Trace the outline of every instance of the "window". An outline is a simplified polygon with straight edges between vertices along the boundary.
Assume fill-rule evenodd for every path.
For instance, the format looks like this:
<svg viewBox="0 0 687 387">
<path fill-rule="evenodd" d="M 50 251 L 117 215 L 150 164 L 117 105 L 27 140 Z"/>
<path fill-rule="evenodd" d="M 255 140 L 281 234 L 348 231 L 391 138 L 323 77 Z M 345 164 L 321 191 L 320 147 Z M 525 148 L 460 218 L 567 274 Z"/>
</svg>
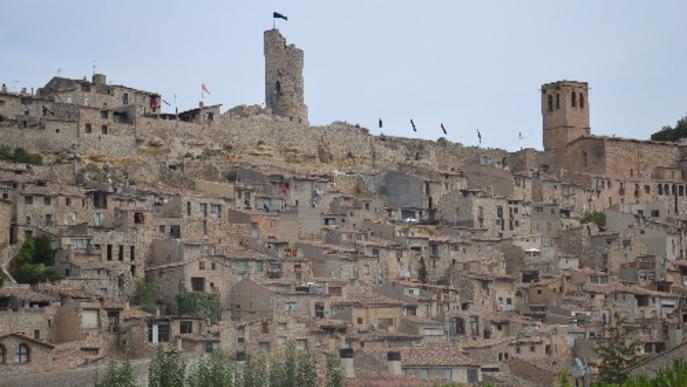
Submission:
<svg viewBox="0 0 687 387">
<path fill-rule="evenodd" d="M 92 133 L 92 125 L 90 123 L 86 123 L 84 127 L 85 133 Z"/>
<path fill-rule="evenodd" d="M 135 260 L 135 247 L 136 246 L 132 245 L 130 247 L 130 260 L 133 261 Z"/>
<path fill-rule="evenodd" d="M 16 352 L 15 361 L 17 363 L 27 363 L 30 361 L 30 357 L 29 349 L 28 345 L 24 344 L 20 344 L 17 348 Z"/>
<path fill-rule="evenodd" d="M 215 262 L 211 262 L 211 270 L 214 270 L 212 271 L 216 270 L 216 264 Z"/>
<path fill-rule="evenodd" d="M 190 216 L 191 214 L 191 202 L 187 202 L 186 204 L 186 208 L 187 216 Z"/>
<path fill-rule="evenodd" d="M 269 326 L 269 322 L 267 321 L 262 321 L 261 324 L 261 332 L 264 334 L 269 334 L 270 331 Z"/>
<path fill-rule="evenodd" d="M 119 261 L 123 261 L 124 257 L 124 247 L 123 245 L 119 245 L 118 248 L 118 259 Z"/>
<path fill-rule="evenodd" d="M 169 341 L 170 335 L 170 327 L 169 323 L 159 323 L 158 326 L 158 341 L 163 342 L 165 342 Z"/>
<path fill-rule="evenodd" d="M 576 107 L 577 103 L 577 94 L 573 91 L 571 95 L 571 105 L 572 107 Z"/>
<path fill-rule="evenodd" d="M 263 353 L 269 353 L 270 351 L 270 343 L 268 342 L 259 342 L 258 345 L 258 352 Z"/>
<path fill-rule="evenodd" d="M 536 350 L 535 346 L 531 346 L 529 347 L 530 351 L 531 352 L 536 352 Z"/>
<path fill-rule="evenodd" d="M 128 105 L 129 100 L 129 96 L 128 93 L 124 93 L 122 96 L 122 101 L 123 105 Z"/>
<path fill-rule="evenodd" d="M 44 205 L 48 206 L 51 205 L 51 198 L 49 197 L 44 197 Z"/>
<path fill-rule="evenodd" d="M 164 234 L 165 232 L 165 225 L 159 225 L 159 233 Z"/>
<path fill-rule="evenodd" d="M 206 266 L 205 267 L 205 262 L 203 261 L 199 261 L 199 270 L 205 270 Z"/>
<path fill-rule="evenodd" d="M 107 259 L 108 261 L 112 261 L 113 257 L 113 245 L 109 244 L 107 246 Z"/>
<path fill-rule="evenodd" d="M 192 334 L 193 328 L 193 322 L 189 320 L 185 320 L 180 322 L 180 333 L 183 334 Z"/>
<path fill-rule="evenodd" d="M 450 369 L 444 369 L 443 374 L 443 379 L 448 380 L 453 380 L 453 370 L 449 368 Z"/>
<path fill-rule="evenodd" d="M 584 95 L 581 93 L 580 92 L 579 99 L 579 106 L 580 108 L 584 108 Z"/>
<path fill-rule="evenodd" d="M 478 317 L 476 316 L 470 316 L 469 323 L 470 321 L 470 325 L 471 335 L 478 335 Z"/>
<path fill-rule="evenodd" d="M 658 210 L 651 210 L 651 216 L 654 217 L 659 217 L 660 215 L 660 211 Z"/>
<path fill-rule="evenodd" d="M 25 196 L 24 199 L 24 204 L 27 205 L 32 205 L 33 203 L 33 196 Z"/>
<path fill-rule="evenodd" d="M 34 339 L 35 339 L 39 340 L 40 338 L 40 330 L 36 329 L 35 331 L 34 329 Z"/>
<path fill-rule="evenodd" d="M 474 368 L 470 368 L 467 373 L 468 383 L 478 383 L 478 370 Z"/>
<path fill-rule="evenodd" d="M 194 291 L 198 291 L 203 292 L 205 289 L 205 280 L 204 278 L 196 277 L 192 277 L 191 280 L 192 290 Z"/>
<path fill-rule="evenodd" d="M 548 110 L 550 113 L 553 109 L 553 99 L 552 95 L 548 95 Z"/>
<path fill-rule="evenodd" d="M 285 305 L 285 309 L 288 313 L 289 312 L 296 310 L 298 303 L 296 302 L 286 302 Z"/>
<path fill-rule="evenodd" d="M 178 239 L 180 239 L 181 229 L 180 230 L 180 225 L 171 225 L 170 228 L 170 234 L 171 238 Z"/>
<path fill-rule="evenodd" d="M 258 272 L 263 272 L 264 270 L 264 263 L 261 261 L 256 261 L 255 264 L 255 271 Z"/>
<path fill-rule="evenodd" d="M 94 223 L 96 227 L 98 227 L 102 226 L 103 220 L 103 214 L 101 213 L 95 213 L 94 216 Z"/>
<path fill-rule="evenodd" d="M 0 345 L 0 364 L 5 364 L 5 355 L 6 351 L 5 347 L 1 344 Z"/>
<path fill-rule="evenodd" d="M 358 317 L 356 321 L 357 321 L 357 324 L 362 325 L 364 322 L 363 318 L 359 317 Z"/>
<path fill-rule="evenodd" d="M 102 125 L 101 128 L 101 134 L 103 135 L 107 135 L 108 133 L 108 129 L 107 125 Z"/>
<path fill-rule="evenodd" d="M 556 95 L 556 108 L 557 110 L 560 109 L 560 95 L 558 92 Z"/>
<path fill-rule="evenodd" d="M 107 119 L 108 117 L 108 112 L 106 111 L 102 111 L 101 110 L 100 115 L 102 119 Z"/>
<path fill-rule="evenodd" d="M 586 151 L 584 151 L 582 152 L 583 166 L 586 167 L 588 166 L 588 155 Z"/>
<path fill-rule="evenodd" d="M 204 351 L 207 353 L 212 353 L 215 349 L 215 344 L 212 342 L 205 342 L 204 345 Z"/>
</svg>

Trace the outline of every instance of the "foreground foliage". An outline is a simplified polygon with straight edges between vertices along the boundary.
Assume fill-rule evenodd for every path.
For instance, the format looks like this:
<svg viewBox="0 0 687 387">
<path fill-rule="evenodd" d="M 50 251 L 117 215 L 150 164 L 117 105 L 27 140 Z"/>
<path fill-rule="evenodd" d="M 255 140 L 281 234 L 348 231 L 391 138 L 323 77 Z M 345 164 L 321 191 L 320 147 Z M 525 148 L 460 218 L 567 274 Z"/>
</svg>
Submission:
<svg viewBox="0 0 687 387">
<path fill-rule="evenodd" d="M 133 387 L 137 386 L 136 377 L 132 366 L 128 359 L 121 362 L 114 361 L 114 360 L 109 363 L 103 376 L 95 384 L 96 387 Z"/>
<path fill-rule="evenodd" d="M 600 383 L 594 384 L 594 387 L 680 387 L 687 386 L 687 361 L 680 359 L 674 359 L 670 365 L 660 369 L 652 378 L 646 375 L 629 376 L 622 384 L 609 384 Z"/>
<path fill-rule="evenodd" d="M 12 273 L 16 280 L 21 283 L 35 284 L 45 282 L 53 282 L 58 281 L 63 278 L 62 274 L 56 271 L 52 266 L 54 252 L 50 246 L 50 239 L 46 237 L 38 237 L 25 240 L 22 246 L 12 262 Z"/>
</svg>

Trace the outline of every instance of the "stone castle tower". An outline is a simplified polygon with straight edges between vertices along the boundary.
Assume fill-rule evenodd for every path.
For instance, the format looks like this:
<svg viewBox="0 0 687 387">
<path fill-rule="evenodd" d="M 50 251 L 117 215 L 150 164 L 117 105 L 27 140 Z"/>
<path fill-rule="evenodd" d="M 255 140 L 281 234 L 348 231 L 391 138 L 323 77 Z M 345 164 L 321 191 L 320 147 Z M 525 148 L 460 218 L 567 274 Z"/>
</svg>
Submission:
<svg viewBox="0 0 687 387">
<path fill-rule="evenodd" d="M 543 142 L 544 150 L 550 157 L 551 167 L 558 168 L 563 165 L 563 160 L 566 145 L 580 137 L 590 135 L 588 88 L 588 84 L 584 82 L 568 81 L 564 80 L 542 85 L 541 90 L 541 108 L 543 119 Z"/>
<path fill-rule="evenodd" d="M 304 81 L 303 77 L 304 55 L 303 51 L 292 44 L 287 46 L 286 40 L 280 33 L 278 29 L 271 29 L 264 32 L 265 78 L 265 94 L 266 106 L 271 109 L 273 113 L 307 125 L 308 121 L 307 107 L 304 103 Z"/>
</svg>

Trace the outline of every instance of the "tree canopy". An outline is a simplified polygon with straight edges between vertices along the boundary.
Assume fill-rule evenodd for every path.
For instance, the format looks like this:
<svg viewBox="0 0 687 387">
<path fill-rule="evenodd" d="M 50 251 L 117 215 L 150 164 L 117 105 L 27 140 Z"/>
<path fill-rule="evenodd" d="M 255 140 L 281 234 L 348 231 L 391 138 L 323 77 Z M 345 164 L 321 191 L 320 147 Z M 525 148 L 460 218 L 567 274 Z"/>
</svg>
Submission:
<svg viewBox="0 0 687 387">
<path fill-rule="evenodd" d="M 656 132 L 651 135 L 651 140 L 658 141 L 678 141 L 679 139 L 687 137 L 687 116 L 684 116 L 680 119 L 679 119 L 674 127 L 669 126 L 665 126 L 660 130 Z"/>
</svg>

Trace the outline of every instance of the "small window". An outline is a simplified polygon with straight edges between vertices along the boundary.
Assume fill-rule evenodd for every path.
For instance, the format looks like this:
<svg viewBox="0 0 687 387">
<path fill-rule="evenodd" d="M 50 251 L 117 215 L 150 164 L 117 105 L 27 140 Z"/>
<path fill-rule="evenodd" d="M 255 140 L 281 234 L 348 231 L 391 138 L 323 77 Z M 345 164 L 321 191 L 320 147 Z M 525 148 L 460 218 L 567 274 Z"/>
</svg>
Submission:
<svg viewBox="0 0 687 387">
<path fill-rule="evenodd" d="M 30 360 L 30 354 L 28 345 L 24 344 L 20 344 L 17 348 L 16 352 L 15 361 L 16 363 L 25 364 L 23 363 L 28 363 Z"/>
<path fill-rule="evenodd" d="M 24 204 L 27 205 L 32 205 L 33 203 L 33 196 L 25 196 L 24 199 Z"/>
<path fill-rule="evenodd" d="M 108 117 L 108 112 L 106 111 L 102 111 L 101 110 L 100 115 L 102 119 L 107 119 Z"/>
<path fill-rule="evenodd" d="M 86 123 L 84 129 L 85 127 L 85 133 L 92 133 L 92 125 L 90 123 Z"/>
<path fill-rule="evenodd" d="M 579 98 L 579 106 L 580 108 L 584 108 L 584 97 L 583 93 L 580 93 Z"/>
<path fill-rule="evenodd" d="M 268 342 L 259 342 L 258 345 L 258 352 L 263 353 L 269 353 L 270 351 L 270 343 Z"/>
<path fill-rule="evenodd" d="M 576 107 L 577 105 L 577 96 L 576 92 L 573 91 L 571 95 L 571 105 L 572 107 Z"/>
<path fill-rule="evenodd" d="M 558 92 L 556 95 L 556 108 L 557 110 L 560 109 L 560 95 Z"/>
<path fill-rule="evenodd" d="M 192 334 L 193 332 L 193 322 L 191 321 L 185 320 L 180 322 L 180 333 L 183 334 Z"/>
<path fill-rule="evenodd" d="M 107 135 L 108 133 L 108 129 L 107 125 L 102 125 L 101 128 L 101 134 L 103 135 Z"/>
<path fill-rule="evenodd" d="M 548 110 L 549 112 L 553 111 L 553 99 L 552 95 L 548 95 Z"/>
<path fill-rule="evenodd" d="M 51 205 L 51 198 L 49 197 L 44 197 L 44 205 L 48 206 Z"/>
<path fill-rule="evenodd" d="M 5 364 L 6 361 L 5 356 L 6 351 L 5 347 L 1 344 L 0 345 L 0 365 L 3 364 Z"/>
</svg>

